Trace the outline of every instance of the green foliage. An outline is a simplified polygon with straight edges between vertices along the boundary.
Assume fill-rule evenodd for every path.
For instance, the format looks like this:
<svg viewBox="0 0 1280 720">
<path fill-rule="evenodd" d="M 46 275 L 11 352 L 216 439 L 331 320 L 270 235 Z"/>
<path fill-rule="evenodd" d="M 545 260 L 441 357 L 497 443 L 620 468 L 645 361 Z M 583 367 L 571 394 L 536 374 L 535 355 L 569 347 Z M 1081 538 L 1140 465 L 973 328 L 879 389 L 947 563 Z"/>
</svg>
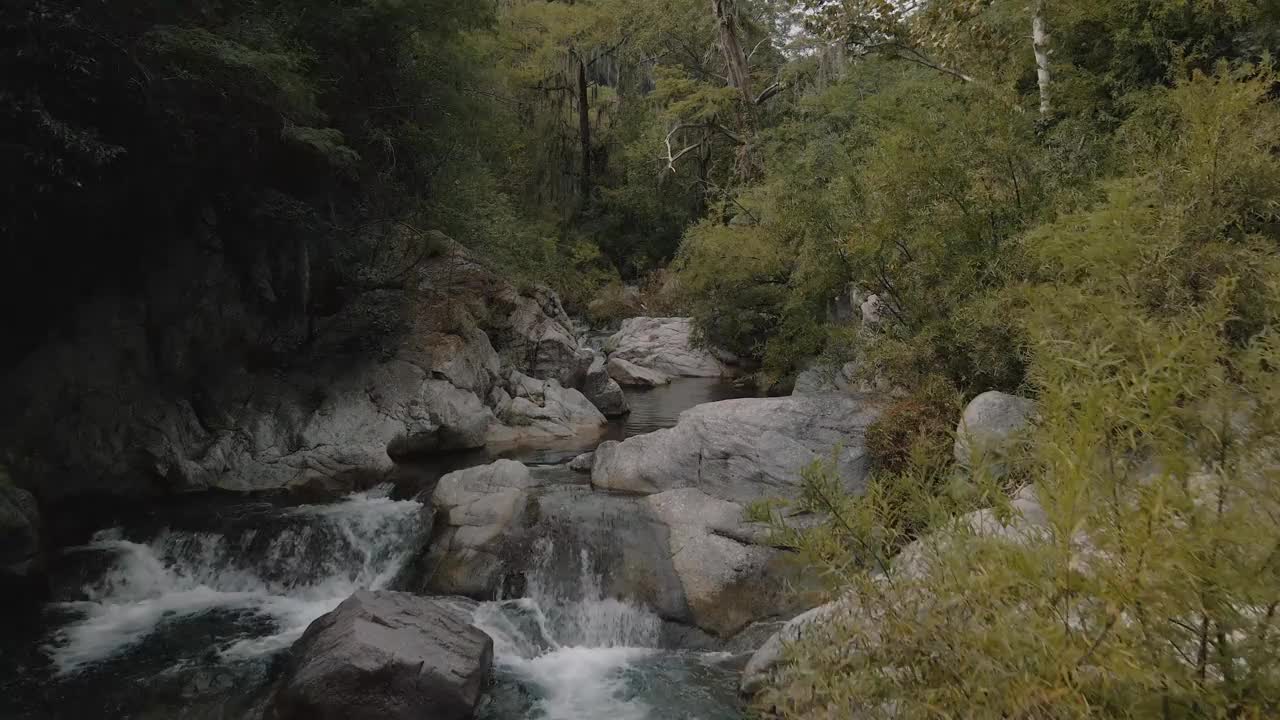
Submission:
<svg viewBox="0 0 1280 720">
<path fill-rule="evenodd" d="M 708 220 L 698 224 L 688 231 L 676 262 L 680 282 L 692 304 L 691 310 L 708 342 L 744 357 L 761 357 L 764 341 L 778 329 L 780 318 L 779 306 L 786 300 L 787 267 L 789 263 L 782 248 L 773 241 L 765 227 L 747 225 L 728 225 Z"/>
<path fill-rule="evenodd" d="M 61 0 L 18 0 L 0 9 L 5 85 L 0 94 L 0 123 L 7 168 L 0 182 L 0 231 L 7 239 L 3 258 L 5 305 L 42 305 L 56 318 L 62 307 L 108 285 L 133 283 L 140 270 L 162 260 L 172 242 L 217 219 L 232 258 L 253 257 L 256 245 L 288 238 L 309 244 L 318 262 L 355 236 L 365 221 L 429 215 L 439 176 L 485 142 L 475 127 L 459 129 L 453 117 L 485 114 L 483 105 L 460 90 L 474 74 L 463 33 L 492 22 L 489 4 L 436 0 L 396 2 L 170 3 L 74 3 Z M 47 330 L 47 316 L 28 312 L 15 319 L 15 350 Z"/>
<path fill-rule="evenodd" d="M 945 465 L 951 453 L 954 439 L 949 428 L 954 427 L 959 416 L 959 394 L 943 380 L 935 380 L 917 389 L 908 397 L 896 399 L 889 404 L 878 419 L 866 429 L 867 451 L 876 467 L 892 473 L 901 473 L 911 466 L 928 467 Z"/>
<path fill-rule="evenodd" d="M 981 296 L 1018 334 L 1039 417 L 1027 451 L 1005 459 L 1003 481 L 987 469 L 938 468 L 938 455 L 920 451 L 879 474 L 863 497 L 844 497 L 825 472 L 806 472 L 805 508 L 830 518 L 820 529 L 791 539 L 828 578 L 844 608 L 792 646 L 775 685 L 758 699 L 760 709 L 782 718 L 892 717 L 1157 718 L 1270 718 L 1280 713 L 1280 657 L 1274 642 L 1280 593 L 1280 479 L 1275 472 L 1280 436 L 1280 389 L 1276 377 L 1280 271 L 1275 214 L 1276 142 L 1272 75 L 1265 69 L 1237 63 L 1131 97 L 1131 113 L 1115 134 L 1111 175 L 1092 192 L 1069 194 L 1028 221 L 1028 231 L 1012 240 L 1024 260 L 999 291 Z M 1012 478 L 1033 482 L 1043 516 L 1009 501 L 1000 491 Z M 896 435 L 883 426 L 869 433 L 869 444 L 899 447 Z M 889 410 L 890 428 L 916 416 L 907 408 Z M 988 505 L 981 524 L 955 515 Z M 992 533 L 995 520 L 1010 527 Z"/>
</svg>

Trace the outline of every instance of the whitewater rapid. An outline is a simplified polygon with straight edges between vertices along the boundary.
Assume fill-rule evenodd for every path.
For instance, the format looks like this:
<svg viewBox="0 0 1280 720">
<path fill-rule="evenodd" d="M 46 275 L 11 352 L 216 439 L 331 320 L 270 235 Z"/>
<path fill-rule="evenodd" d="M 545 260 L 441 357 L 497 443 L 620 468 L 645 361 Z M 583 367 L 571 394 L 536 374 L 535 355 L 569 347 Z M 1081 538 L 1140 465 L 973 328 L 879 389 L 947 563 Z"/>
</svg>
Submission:
<svg viewBox="0 0 1280 720">
<path fill-rule="evenodd" d="M 603 578 L 585 547 L 567 555 L 576 559 L 576 569 L 552 566 L 561 557 L 550 539 L 542 538 L 535 547 L 536 566 L 526 573 L 526 592 L 523 598 L 481 604 L 475 614 L 475 625 L 493 637 L 498 683 L 493 692 L 493 705 L 481 712 L 482 720 L 508 720 L 515 717 L 543 720 L 668 720 L 737 717 L 724 711 L 733 706 L 722 698 L 689 697 L 690 674 L 700 672 L 733 681 L 733 671 L 717 666 L 727 656 L 719 653 L 694 653 L 661 649 L 662 620 L 646 608 L 602 594 Z M 564 576 L 576 577 L 576 582 L 564 583 Z"/>
<path fill-rule="evenodd" d="M 232 632 L 213 650 L 225 661 L 253 659 L 288 647 L 314 619 L 333 609 L 356 590 L 386 588 L 419 544 L 413 539 L 423 531 L 420 502 L 390 500 L 385 487 L 353 495 L 334 505 L 302 506 L 285 510 L 285 522 L 271 529 L 251 529 L 232 537 L 220 533 L 165 530 L 144 543 L 125 539 L 118 528 L 97 533 L 89 544 L 70 552 L 98 553 L 108 558 L 108 569 L 81 589 L 82 599 L 57 604 L 75 619 L 58 630 L 45 648 L 60 675 L 72 674 L 135 647 L 165 627 L 212 612 L 228 613 L 245 626 L 242 632 Z"/>
</svg>

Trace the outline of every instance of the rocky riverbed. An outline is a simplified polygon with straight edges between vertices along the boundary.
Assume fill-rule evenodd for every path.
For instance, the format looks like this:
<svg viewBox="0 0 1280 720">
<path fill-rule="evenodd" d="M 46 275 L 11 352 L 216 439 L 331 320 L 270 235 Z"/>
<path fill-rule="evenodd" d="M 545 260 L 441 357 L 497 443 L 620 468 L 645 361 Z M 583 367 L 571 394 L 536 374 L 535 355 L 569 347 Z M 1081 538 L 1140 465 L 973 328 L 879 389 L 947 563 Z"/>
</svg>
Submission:
<svg viewBox="0 0 1280 720">
<path fill-rule="evenodd" d="M 728 719 L 742 717 L 738 688 L 745 659 L 788 619 L 813 606 L 804 573 L 745 512 L 756 499 L 796 496 L 801 468 L 832 456 L 843 484 L 856 492 L 867 479 L 862 434 L 876 415 L 876 398 L 842 391 L 755 399 L 730 381 L 733 359 L 695 347 L 687 318 L 636 318 L 606 337 L 579 333 L 552 295 L 500 284 L 456 248 L 423 267 L 398 300 L 411 325 L 381 357 L 315 376 L 241 375 L 269 392 L 241 402 L 233 395 L 204 398 L 222 420 L 210 423 L 185 399 L 146 385 L 128 386 L 60 426 L 53 440 L 79 429 L 92 443 L 63 459 L 60 472 L 75 473 L 132 441 L 141 450 L 110 466 L 129 476 L 141 462 L 166 467 L 165 486 L 124 485 L 68 528 L 64 513 L 68 497 L 101 497 L 96 486 L 50 488 L 53 475 L 31 475 L 25 490 L 4 486 L 5 574 L 49 595 L 0 638 L 0 715 L 7 717 L 217 718 L 388 717 L 481 717 L 487 720 Z M 72 362 L 71 346 L 48 348 L 50 368 Z M 132 412 L 107 429 L 111 406 L 133 398 Z M 21 440 L 39 418 L 29 414 L 5 430 Z M 41 506 L 63 526 L 59 533 L 42 532 Z M 446 293 L 452 318 L 446 326 L 432 319 Z M 27 404 L 32 413 L 56 411 L 58 400 Z M 91 377 L 108 382 L 112 368 Z"/>
<path fill-rule="evenodd" d="M 95 534 L 87 543 L 50 554 L 55 601 L 40 612 L 28 630 L 5 638 L 3 716 L 19 718 L 98 715 L 106 717 L 253 717 L 275 712 L 276 685 L 290 675 L 288 649 L 309 625 L 358 590 L 410 590 L 418 596 L 466 597 L 468 622 L 493 640 L 490 676 L 477 712 L 489 720 L 532 718 L 740 718 L 737 688 L 743 655 L 766 637 L 770 622 L 796 613 L 795 595 L 757 590 L 778 587 L 796 571 L 743 519 L 741 504 L 716 497 L 716 485 L 672 487 L 650 494 L 612 491 L 568 465 L 589 442 L 577 449 L 498 448 L 457 461 L 475 464 L 444 476 L 431 492 L 416 498 L 394 499 L 394 485 L 319 504 L 197 496 L 176 506 L 152 507 Z M 679 378 L 656 389 L 627 391 L 632 415 L 609 422 L 602 434 L 624 452 L 665 428 L 693 427 L 704 414 L 747 412 L 740 403 L 757 404 L 761 412 L 787 400 L 728 399 L 743 392 L 720 379 Z M 737 451 L 708 437 L 708 452 L 725 459 Z M 796 464 L 812 457 L 794 448 Z"/>
</svg>

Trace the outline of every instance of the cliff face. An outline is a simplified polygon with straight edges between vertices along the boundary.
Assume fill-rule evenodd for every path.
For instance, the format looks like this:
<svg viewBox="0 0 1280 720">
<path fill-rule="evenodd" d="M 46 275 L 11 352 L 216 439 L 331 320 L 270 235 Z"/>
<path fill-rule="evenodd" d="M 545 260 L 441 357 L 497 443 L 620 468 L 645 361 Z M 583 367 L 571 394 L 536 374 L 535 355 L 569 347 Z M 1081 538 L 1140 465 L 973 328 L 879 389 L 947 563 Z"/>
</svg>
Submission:
<svg viewBox="0 0 1280 720">
<path fill-rule="evenodd" d="M 593 356 L 578 347 L 568 318 L 550 290 L 521 290 L 489 270 L 447 238 L 392 224 L 371 227 L 339 256 L 290 242 L 232 254 L 208 223 L 188 242 L 180 244 L 136 292 L 103 294 L 82 305 L 71 328 L 41 345 L 8 374 L 0 388 L 0 398 L 11 411 L 0 420 L 0 448 L 7 450 L 14 480 L 48 504 L 88 495 L 129 496 L 208 489 L 247 491 L 283 489 L 321 479 L 385 473 L 396 456 L 480 447 L 496 437 L 511 442 L 592 431 L 605 421 L 572 387 L 580 385 Z M 533 423 L 513 409 L 513 396 L 541 406 L 556 398 L 558 413 Z"/>
</svg>

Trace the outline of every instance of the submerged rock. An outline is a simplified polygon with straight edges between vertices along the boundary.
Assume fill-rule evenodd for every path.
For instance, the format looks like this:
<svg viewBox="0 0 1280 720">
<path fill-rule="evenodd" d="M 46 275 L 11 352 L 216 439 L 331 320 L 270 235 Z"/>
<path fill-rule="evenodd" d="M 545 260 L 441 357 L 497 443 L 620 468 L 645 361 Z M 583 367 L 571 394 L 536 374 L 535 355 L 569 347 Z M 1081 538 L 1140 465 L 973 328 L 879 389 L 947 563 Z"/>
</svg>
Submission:
<svg viewBox="0 0 1280 720">
<path fill-rule="evenodd" d="M 425 598 L 405 593 L 358 591 L 331 612 L 315 620 L 291 649 L 286 670 L 273 699 L 270 714 L 276 720 L 420 720 L 461 720 L 472 717 L 487 682 L 493 659 L 492 639 L 470 623 L 474 605 L 450 598 Z"/>
<path fill-rule="evenodd" d="M 692 320 L 688 318 L 655 318 L 641 317 L 624 320 L 619 331 L 608 340 L 607 347 L 610 351 L 610 357 L 628 361 L 636 365 L 676 376 L 691 377 L 719 377 L 725 374 L 725 367 L 711 352 L 694 347 L 692 340 Z"/>
<path fill-rule="evenodd" d="M 654 387 L 671 383 L 671 376 L 658 371 L 636 365 L 620 358 L 609 359 L 607 367 L 610 377 L 622 386 L 635 387 Z"/>
<path fill-rule="evenodd" d="M 954 454 L 956 461 L 967 466 L 973 459 L 989 455 L 998 460 L 1018 434 L 1028 427 L 1035 410 L 1035 401 L 996 391 L 989 391 L 974 398 L 966 408 L 957 427 Z"/>
<path fill-rule="evenodd" d="M 683 412 L 676 426 L 616 442 L 603 442 L 594 455 L 591 484 L 603 489 L 647 495 L 683 487 L 695 487 L 712 497 L 745 505 L 760 499 L 796 497 L 801 487 L 801 471 L 815 461 L 832 461 L 843 486 L 850 492 L 860 491 L 866 479 L 868 464 L 864 446 L 865 429 L 878 415 L 875 402 L 868 396 L 813 395 L 776 398 L 749 398 L 704 404 Z"/>
</svg>

